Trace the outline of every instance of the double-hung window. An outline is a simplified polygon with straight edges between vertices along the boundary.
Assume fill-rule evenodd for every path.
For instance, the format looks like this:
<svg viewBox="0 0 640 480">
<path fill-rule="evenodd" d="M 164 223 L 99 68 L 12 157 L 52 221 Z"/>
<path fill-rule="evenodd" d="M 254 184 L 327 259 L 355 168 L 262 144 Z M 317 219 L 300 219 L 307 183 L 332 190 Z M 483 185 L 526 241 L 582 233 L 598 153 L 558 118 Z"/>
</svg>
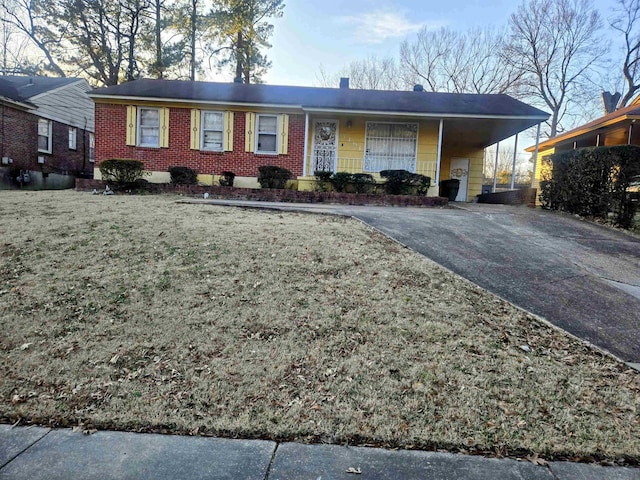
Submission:
<svg viewBox="0 0 640 480">
<path fill-rule="evenodd" d="M 278 154 L 278 115 L 268 115 L 258 114 L 256 121 L 257 125 L 256 146 L 255 153 Z"/>
<path fill-rule="evenodd" d="M 38 151 L 45 153 L 52 153 L 52 123 L 50 120 L 42 119 L 38 119 Z"/>
<path fill-rule="evenodd" d="M 418 123 L 395 123 L 367 122 L 364 167 L 364 171 L 371 172 L 379 172 L 383 170 L 395 170 L 400 169 L 415 173 L 416 169 L 416 163 L 418 128 Z"/>
<path fill-rule="evenodd" d="M 138 145 L 145 147 L 159 147 L 160 129 L 160 110 L 157 108 L 148 108 L 140 107 L 138 111 Z"/>
<path fill-rule="evenodd" d="M 222 112 L 206 111 L 202 111 L 201 124 L 201 149 L 211 151 L 223 151 L 224 114 Z"/>
<path fill-rule="evenodd" d="M 77 148 L 77 128 L 75 127 L 70 127 L 68 128 L 69 134 L 69 149 L 72 150 L 76 150 Z"/>
</svg>

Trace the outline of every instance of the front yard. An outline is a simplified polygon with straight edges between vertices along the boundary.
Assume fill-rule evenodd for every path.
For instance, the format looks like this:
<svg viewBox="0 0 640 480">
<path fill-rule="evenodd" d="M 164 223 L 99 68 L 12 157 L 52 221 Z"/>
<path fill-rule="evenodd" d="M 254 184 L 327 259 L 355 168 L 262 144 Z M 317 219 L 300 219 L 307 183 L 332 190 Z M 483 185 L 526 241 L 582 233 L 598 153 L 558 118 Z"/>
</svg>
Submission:
<svg viewBox="0 0 640 480">
<path fill-rule="evenodd" d="M 343 218 L 253 211 L 205 205 L 178 204 L 173 196 L 96 196 L 71 192 L 1 192 L 0 199 L 0 419 L 55 425 L 83 425 L 103 428 L 417 448 L 435 448 L 555 457 L 640 460 L 640 374 L 548 327 L 524 313 L 357 222 Z"/>
</svg>

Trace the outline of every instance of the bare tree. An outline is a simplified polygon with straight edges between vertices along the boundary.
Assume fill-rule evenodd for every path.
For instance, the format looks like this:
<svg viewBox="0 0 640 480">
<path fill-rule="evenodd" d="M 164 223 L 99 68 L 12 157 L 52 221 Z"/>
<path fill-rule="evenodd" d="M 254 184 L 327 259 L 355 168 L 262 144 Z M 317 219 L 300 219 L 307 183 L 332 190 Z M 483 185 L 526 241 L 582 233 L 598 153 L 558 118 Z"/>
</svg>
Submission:
<svg viewBox="0 0 640 480">
<path fill-rule="evenodd" d="M 613 29 L 621 34 L 623 38 L 623 53 L 622 72 L 624 79 L 625 89 L 617 106 L 620 108 L 626 106 L 635 95 L 640 88 L 640 0 L 618 0 L 618 5 L 614 15 L 610 21 L 610 25 Z"/>
<path fill-rule="evenodd" d="M 512 174 L 514 149 L 512 145 L 501 145 L 498 155 L 497 176 L 496 174 L 497 184 L 504 185 L 510 184 Z M 531 172 L 529 164 L 529 158 L 522 155 L 516 155 L 516 160 L 515 183 L 520 184 L 526 184 L 531 182 Z M 495 164 L 495 147 L 488 147 L 485 151 L 483 174 L 483 184 L 492 184 L 496 165 Z"/>
<path fill-rule="evenodd" d="M 61 51 L 62 34 L 51 27 L 50 21 L 51 3 L 46 0 L 17 0 L 9 2 L 4 0 L 0 5 L 3 21 L 10 25 L 29 38 L 31 42 L 47 59 L 44 70 L 61 77 L 66 76 L 64 69 L 60 66 L 59 55 Z"/>
<path fill-rule="evenodd" d="M 400 47 L 400 70 L 404 77 L 404 84 L 421 83 L 430 91 L 441 91 L 463 93 L 504 93 L 516 89 L 521 75 L 521 70 L 511 63 L 504 62 L 501 53 L 504 47 L 504 32 L 492 29 L 473 29 L 466 32 L 458 32 L 445 28 L 435 31 L 422 28 L 414 42 L 405 41 Z"/>
<path fill-rule="evenodd" d="M 348 77 L 350 80 L 350 87 L 358 89 L 381 90 L 399 90 L 407 87 L 400 75 L 396 62 L 392 57 L 382 57 L 370 56 L 362 60 L 355 60 L 335 74 L 328 74 L 322 65 L 317 75 L 318 83 L 324 87 L 338 87 L 340 77 Z"/>
<path fill-rule="evenodd" d="M 562 130 L 561 122 L 568 109 L 577 104 L 588 95 L 592 97 L 594 93 L 586 80 L 589 73 L 598 63 L 600 58 L 608 52 L 608 45 L 599 35 L 602 22 L 598 13 L 592 6 L 589 0 L 526 0 L 510 18 L 510 35 L 509 42 L 505 51 L 504 60 L 522 71 L 522 96 L 551 110 L 551 119 L 547 122 L 549 127 L 548 136 L 552 137 Z"/>
</svg>

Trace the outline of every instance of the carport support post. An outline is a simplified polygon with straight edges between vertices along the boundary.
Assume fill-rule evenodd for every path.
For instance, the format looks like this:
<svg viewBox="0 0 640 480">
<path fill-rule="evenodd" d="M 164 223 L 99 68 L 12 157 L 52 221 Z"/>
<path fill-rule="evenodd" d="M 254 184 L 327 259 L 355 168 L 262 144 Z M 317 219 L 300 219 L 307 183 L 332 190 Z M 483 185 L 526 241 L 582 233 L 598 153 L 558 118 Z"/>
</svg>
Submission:
<svg viewBox="0 0 640 480">
<path fill-rule="evenodd" d="M 496 144 L 495 164 L 494 164 L 493 185 L 492 193 L 496 193 L 497 179 L 498 162 L 499 158 L 499 147 L 500 143 L 499 140 Z"/>
<path fill-rule="evenodd" d="M 440 175 L 441 165 L 442 145 L 443 133 L 443 119 L 440 119 L 439 126 L 437 154 L 436 172 L 435 179 L 435 186 L 439 186 Z"/>
<path fill-rule="evenodd" d="M 539 144 L 541 124 L 539 123 L 537 126 L 536 141 L 534 153 L 533 158 L 533 168 L 532 175 L 531 188 L 535 188 L 535 179 L 536 175 L 537 161 L 539 149 Z"/>
<path fill-rule="evenodd" d="M 515 137 L 514 150 L 512 166 L 511 178 L 510 189 L 514 191 L 515 183 L 516 160 L 517 153 L 518 137 L 518 133 L 516 133 Z"/>
</svg>

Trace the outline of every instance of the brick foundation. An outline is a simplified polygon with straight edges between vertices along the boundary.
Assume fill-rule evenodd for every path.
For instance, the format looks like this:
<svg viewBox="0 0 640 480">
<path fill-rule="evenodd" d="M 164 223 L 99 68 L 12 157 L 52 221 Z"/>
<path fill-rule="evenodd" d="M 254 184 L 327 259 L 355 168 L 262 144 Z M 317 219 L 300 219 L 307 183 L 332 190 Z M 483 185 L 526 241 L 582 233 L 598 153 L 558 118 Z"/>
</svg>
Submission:
<svg viewBox="0 0 640 480">
<path fill-rule="evenodd" d="M 428 207 L 441 207 L 448 205 L 448 199 L 441 197 L 434 197 L 403 195 L 359 194 L 332 192 L 321 192 L 290 190 L 266 189 L 252 189 L 229 187 L 193 185 L 149 184 L 150 191 L 158 193 L 170 193 L 201 197 L 208 192 L 211 198 L 298 203 L 319 203 L 357 205 L 413 206 Z M 96 180 L 76 179 L 76 191 L 104 190 L 106 183 Z"/>
</svg>

